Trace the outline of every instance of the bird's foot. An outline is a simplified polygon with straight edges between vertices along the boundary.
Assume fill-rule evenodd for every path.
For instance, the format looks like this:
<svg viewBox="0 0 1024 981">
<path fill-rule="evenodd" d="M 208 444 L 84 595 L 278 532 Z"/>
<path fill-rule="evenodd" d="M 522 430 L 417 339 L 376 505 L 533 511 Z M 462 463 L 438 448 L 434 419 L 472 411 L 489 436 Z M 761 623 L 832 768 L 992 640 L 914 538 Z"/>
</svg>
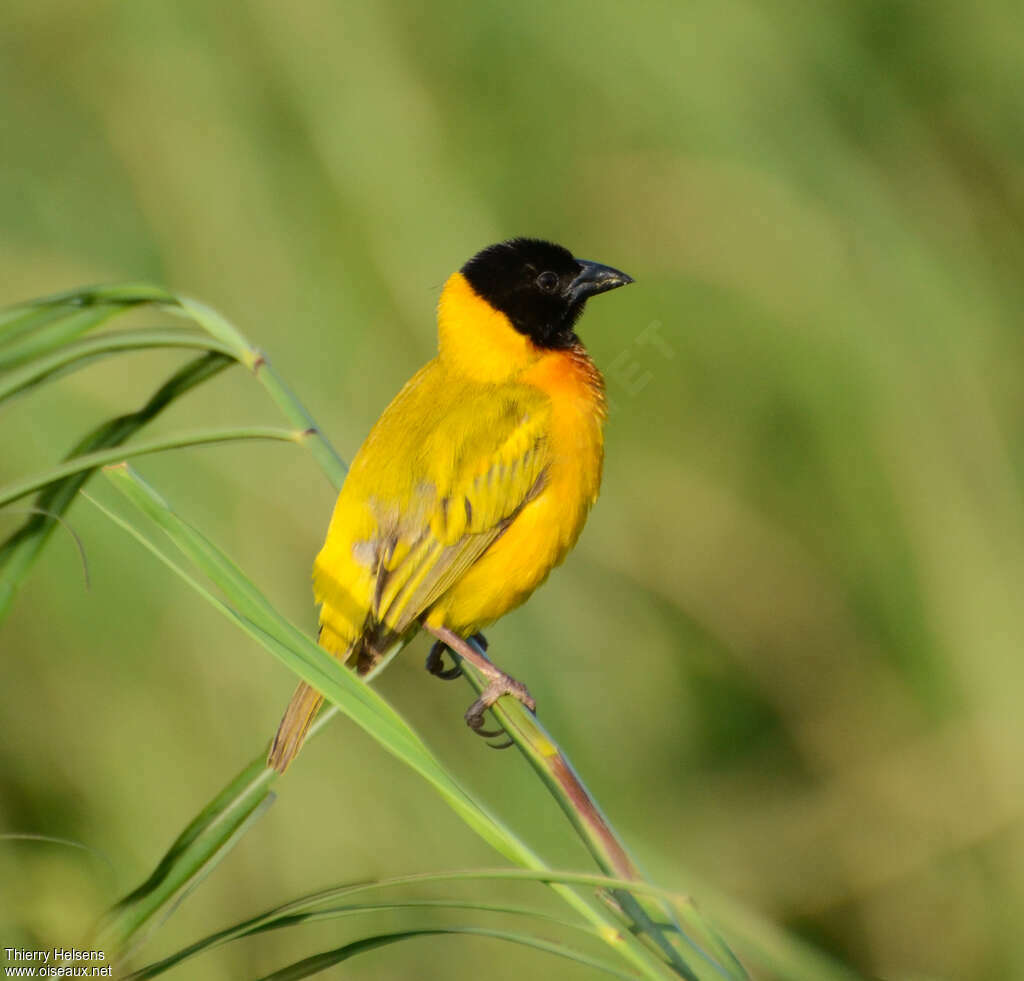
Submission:
<svg viewBox="0 0 1024 981">
<path fill-rule="evenodd" d="M 468 709 L 465 716 L 467 724 L 473 732 L 487 738 L 503 735 L 503 730 L 483 729 L 484 714 L 504 695 L 512 695 L 533 712 L 537 705 L 524 684 L 500 671 L 481 651 L 486 651 L 488 646 L 486 639 L 480 632 L 470 638 L 471 643 L 447 627 L 425 625 L 427 630 L 435 636 L 438 642 L 433 647 L 427 660 L 428 671 L 443 677 L 456 677 L 443 668 L 443 652 L 446 648 L 455 656 L 470 663 L 488 679 L 488 684 L 481 695 Z M 514 744 L 510 739 L 502 744 L 489 744 L 494 748 L 503 749 Z"/>
<path fill-rule="evenodd" d="M 498 672 L 491 679 L 488 685 L 477 700 L 471 705 L 465 714 L 466 723 L 475 734 L 488 738 L 503 735 L 504 729 L 491 730 L 483 728 L 485 714 L 502 696 L 511 695 L 523 704 L 531 711 L 535 711 L 536 703 L 523 683 L 503 673 Z M 504 749 L 513 745 L 513 741 L 509 739 L 503 744 L 489 744 L 493 749 Z"/>
</svg>

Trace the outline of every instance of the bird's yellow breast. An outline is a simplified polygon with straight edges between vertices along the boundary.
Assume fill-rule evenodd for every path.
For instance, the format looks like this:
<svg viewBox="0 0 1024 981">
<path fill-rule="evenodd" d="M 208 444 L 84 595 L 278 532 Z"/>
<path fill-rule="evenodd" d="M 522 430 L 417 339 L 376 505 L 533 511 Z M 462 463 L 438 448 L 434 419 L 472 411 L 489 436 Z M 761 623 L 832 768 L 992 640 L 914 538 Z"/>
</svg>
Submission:
<svg viewBox="0 0 1024 981">
<path fill-rule="evenodd" d="M 524 602 L 566 556 L 576 542 L 599 491 L 603 460 L 603 424 L 606 413 L 603 378 L 581 345 L 566 351 L 547 351 L 520 376 L 519 383 L 538 389 L 550 400 L 549 459 L 541 492 L 523 508 L 508 529 L 437 603 L 426 620 L 432 624 L 443 624 L 464 635 L 476 632 Z"/>
</svg>

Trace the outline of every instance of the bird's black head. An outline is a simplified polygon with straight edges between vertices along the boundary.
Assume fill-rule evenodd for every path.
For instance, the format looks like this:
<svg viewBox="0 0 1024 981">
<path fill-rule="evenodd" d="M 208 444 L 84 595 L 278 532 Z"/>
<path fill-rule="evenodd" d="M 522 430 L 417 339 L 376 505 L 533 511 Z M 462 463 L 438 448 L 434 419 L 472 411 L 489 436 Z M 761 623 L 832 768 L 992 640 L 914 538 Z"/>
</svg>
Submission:
<svg viewBox="0 0 1024 981">
<path fill-rule="evenodd" d="M 474 291 L 493 307 L 506 315 L 516 330 L 528 336 L 537 346 L 545 348 L 568 348 L 577 341 L 573 328 L 589 297 L 632 282 L 632 278 L 621 271 L 589 261 L 576 259 L 566 248 L 541 240 L 517 238 L 485 248 L 466 263 L 461 271 Z"/>
</svg>

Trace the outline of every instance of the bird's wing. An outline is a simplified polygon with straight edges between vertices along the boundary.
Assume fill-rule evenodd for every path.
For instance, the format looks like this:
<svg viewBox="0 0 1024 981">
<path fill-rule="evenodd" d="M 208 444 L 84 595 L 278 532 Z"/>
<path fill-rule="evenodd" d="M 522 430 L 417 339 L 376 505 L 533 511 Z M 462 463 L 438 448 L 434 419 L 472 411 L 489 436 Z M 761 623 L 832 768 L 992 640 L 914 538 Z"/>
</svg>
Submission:
<svg viewBox="0 0 1024 981">
<path fill-rule="evenodd" d="M 424 477 L 413 486 L 407 506 L 398 513 L 378 515 L 379 532 L 366 550 L 373 555 L 375 584 L 371 616 L 390 631 L 400 635 L 460 578 L 542 488 L 548 457 L 549 408 L 545 400 L 517 397 L 493 402 L 477 410 L 452 414 L 451 422 L 429 432 L 417 455 Z"/>
<path fill-rule="evenodd" d="M 354 649 L 363 670 L 392 645 L 472 565 L 542 487 L 549 458 L 550 401 L 539 391 L 523 386 L 467 386 L 463 380 L 455 384 L 433 362 L 413 377 L 377 422 L 354 460 L 335 508 L 327 538 L 314 566 L 314 593 L 321 606 L 321 644 L 338 656 L 349 657 Z"/>
</svg>

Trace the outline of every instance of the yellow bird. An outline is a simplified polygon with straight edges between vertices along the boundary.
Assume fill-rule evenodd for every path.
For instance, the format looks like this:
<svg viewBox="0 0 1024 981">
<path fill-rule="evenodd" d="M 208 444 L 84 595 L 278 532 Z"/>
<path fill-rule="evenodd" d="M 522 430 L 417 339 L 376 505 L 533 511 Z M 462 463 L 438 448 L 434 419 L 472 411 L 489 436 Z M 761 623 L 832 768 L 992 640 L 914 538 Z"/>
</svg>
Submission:
<svg viewBox="0 0 1024 981">
<path fill-rule="evenodd" d="M 483 713 L 501 696 L 509 693 L 534 710 L 535 704 L 524 686 L 499 670 L 464 640 L 524 602 L 574 546 L 599 491 L 603 458 L 604 382 L 573 329 L 588 298 L 633 281 L 615 268 L 575 258 L 567 249 L 541 240 L 520 238 L 487 247 L 446 281 L 438 306 L 439 354 L 411 378 L 380 417 L 352 463 L 313 570 L 314 595 L 320 606 L 320 645 L 364 674 L 404 638 L 423 628 L 439 639 L 427 663 L 432 673 L 452 678 L 459 670 L 442 671 L 442 645 L 480 667 L 489 685 L 465 715 L 471 728 L 482 733 Z M 283 772 L 298 751 L 323 697 L 304 683 L 298 687 L 281 722 L 269 755 L 269 764 Z"/>
</svg>

